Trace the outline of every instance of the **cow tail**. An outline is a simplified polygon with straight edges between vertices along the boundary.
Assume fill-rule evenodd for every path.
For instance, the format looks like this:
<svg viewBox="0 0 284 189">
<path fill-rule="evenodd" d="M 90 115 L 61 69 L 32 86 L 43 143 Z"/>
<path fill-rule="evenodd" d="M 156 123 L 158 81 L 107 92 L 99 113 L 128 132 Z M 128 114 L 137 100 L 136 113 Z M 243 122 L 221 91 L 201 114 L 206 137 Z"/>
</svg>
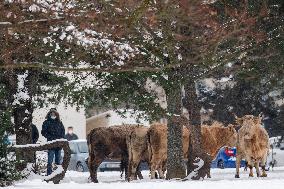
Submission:
<svg viewBox="0 0 284 189">
<path fill-rule="evenodd" d="M 151 142 L 151 132 L 152 132 L 151 128 L 150 128 L 147 133 L 147 142 L 148 156 L 148 162 L 149 160 L 148 164 L 150 168 L 151 166 L 152 156 L 153 152 Z"/>
<path fill-rule="evenodd" d="M 95 171 L 94 166 L 95 157 L 94 150 L 92 144 L 92 139 L 91 141 L 92 136 L 91 138 L 93 132 L 90 132 L 87 136 L 87 142 L 89 153 L 88 162 L 88 166 L 90 173 L 91 177 L 93 175 Z"/>
</svg>

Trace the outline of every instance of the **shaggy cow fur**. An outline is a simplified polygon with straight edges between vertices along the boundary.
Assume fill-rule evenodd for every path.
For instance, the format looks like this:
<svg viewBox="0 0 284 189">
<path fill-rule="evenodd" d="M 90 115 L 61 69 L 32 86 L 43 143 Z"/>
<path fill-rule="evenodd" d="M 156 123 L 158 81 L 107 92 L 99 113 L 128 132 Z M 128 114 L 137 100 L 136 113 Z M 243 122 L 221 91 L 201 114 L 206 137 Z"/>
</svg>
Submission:
<svg viewBox="0 0 284 189">
<path fill-rule="evenodd" d="M 236 145 L 237 137 L 237 133 L 233 125 L 229 125 L 228 127 L 224 127 L 221 123 L 215 122 L 211 126 L 205 125 L 201 126 L 202 138 L 202 145 L 204 149 L 212 158 L 212 159 L 216 156 L 218 152 L 221 147 L 226 146 L 232 147 Z M 155 178 L 155 171 L 158 170 L 160 178 L 165 178 L 164 173 L 166 169 L 167 153 L 167 129 L 166 125 L 162 124 L 152 124 L 149 130 L 149 136 L 150 152 L 149 150 L 151 169 L 151 179 Z M 183 150 L 185 161 L 188 157 L 188 152 L 190 136 L 190 132 L 188 128 L 184 126 L 183 133 Z M 207 177 L 210 177 L 210 173 L 208 173 Z"/>
<path fill-rule="evenodd" d="M 98 182 L 97 177 L 97 170 L 99 166 L 105 158 L 109 158 L 119 160 L 121 160 L 121 164 L 123 169 L 125 169 L 125 176 L 127 180 L 128 151 L 126 141 L 126 139 L 135 128 L 144 127 L 140 125 L 120 125 L 122 126 L 102 127 L 93 129 L 88 135 L 87 140 L 89 149 L 88 168 L 89 166 L 90 175 L 92 182 Z"/>
<path fill-rule="evenodd" d="M 129 175 L 129 180 L 136 180 L 136 171 L 139 167 L 140 162 L 143 161 L 148 163 L 148 165 L 149 165 L 148 144 L 148 128 L 146 127 L 136 127 L 134 131 L 133 130 L 127 138 L 127 142 L 129 157 L 128 171 Z M 138 175 L 139 179 L 143 179 L 142 175 Z"/>
<path fill-rule="evenodd" d="M 241 118 L 236 118 L 237 124 L 241 126 L 240 130 L 238 132 L 237 152 L 236 163 L 236 173 L 235 177 L 239 179 L 239 171 L 241 159 L 244 158 L 247 162 L 248 166 L 250 169 L 249 177 L 253 177 L 253 171 L 252 169 L 255 165 L 256 171 L 258 176 L 266 177 L 267 175 L 265 171 L 265 164 L 267 159 L 267 155 L 269 151 L 269 137 L 267 132 L 261 125 L 261 116 L 256 117 L 251 115 L 246 115 Z M 259 164 L 261 165 L 262 169 L 262 175 L 260 175 Z"/>
</svg>

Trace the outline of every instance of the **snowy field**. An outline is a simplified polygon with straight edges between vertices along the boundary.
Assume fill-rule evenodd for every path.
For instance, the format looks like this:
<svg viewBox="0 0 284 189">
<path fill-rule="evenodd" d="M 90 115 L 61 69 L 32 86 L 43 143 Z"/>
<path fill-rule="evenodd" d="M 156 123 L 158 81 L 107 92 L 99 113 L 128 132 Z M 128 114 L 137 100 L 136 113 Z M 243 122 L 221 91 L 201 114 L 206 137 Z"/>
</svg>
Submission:
<svg viewBox="0 0 284 189">
<path fill-rule="evenodd" d="M 241 179 L 235 179 L 234 177 L 235 169 L 227 169 L 223 170 L 219 169 L 212 169 L 212 178 L 201 181 L 178 181 L 174 180 L 170 181 L 162 180 L 150 180 L 148 176 L 148 171 L 144 171 L 143 175 L 145 179 L 129 183 L 120 178 L 120 172 L 102 172 L 98 173 L 98 180 L 101 182 L 97 184 L 93 183 L 89 183 L 88 179 L 89 173 L 82 173 L 71 171 L 67 171 L 65 179 L 61 183 L 57 185 L 50 183 L 43 182 L 39 179 L 30 179 L 23 182 L 19 182 L 12 186 L 5 188 L 6 189 L 50 189 L 48 188 L 57 189 L 247 189 L 284 189 L 284 167 L 276 167 L 273 171 L 269 171 L 267 178 L 248 178 L 248 172 L 243 172 L 243 167 L 240 175 Z"/>
</svg>

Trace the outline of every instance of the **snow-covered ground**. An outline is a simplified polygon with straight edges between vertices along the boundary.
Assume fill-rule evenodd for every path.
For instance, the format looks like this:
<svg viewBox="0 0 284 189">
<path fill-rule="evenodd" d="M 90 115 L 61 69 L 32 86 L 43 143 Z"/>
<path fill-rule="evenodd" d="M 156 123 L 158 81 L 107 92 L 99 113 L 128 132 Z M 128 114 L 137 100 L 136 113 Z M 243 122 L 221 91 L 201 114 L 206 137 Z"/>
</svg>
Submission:
<svg viewBox="0 0 284 189">
<path fill-rule="evenodd" d="M 162 180 L 150 180 L 148 176 L 148 171 L 142 171 L 145 179 L 129 183 L 120 178 L 120 172 L 98 172 L 98 180 L 101 182 L 97 184 L 93 183 L 89 183 L 88 179 L 89 173 L 80 173 L 72 171 L 67 171 L 65 179 L 61 183 L 57 185 L 50 183 L 43 182 L 39 179 L 30 179 L 23 182 L 19 182 L 12 186 L 5 188 L 8 189 L 41 189 L 47 189 L 51 188 L 56 189 L 120 189 L 247 189 L 245 188 L 252 189 L 256 188 L 259 189 L 284 189 L 284 167 L 276 167 L 273 171 L 269 171 L 267 178 L 248 178 L 248 172 L 243 172 L 243 167 L 240 175 L 241 179 L 235 179 L 234 176 L 235 169 L 212 169 L 212 178 L 206 178 L 202 181 L 178 181 L 174 180 L 170 181 Z"/>
</svg>

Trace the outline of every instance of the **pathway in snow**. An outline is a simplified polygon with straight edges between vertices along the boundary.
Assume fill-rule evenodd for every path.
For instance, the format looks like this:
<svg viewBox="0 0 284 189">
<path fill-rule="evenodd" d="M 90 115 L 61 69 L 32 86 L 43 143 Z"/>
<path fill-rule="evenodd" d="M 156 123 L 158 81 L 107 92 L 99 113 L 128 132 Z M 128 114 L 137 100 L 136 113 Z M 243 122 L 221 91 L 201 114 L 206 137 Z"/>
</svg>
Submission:
<svg viewBox="0 0 284 189">
<path fill-rule="evenodd" d="M 89 173 L 80 173 L 72 171 L 67 171 L 65 179 L 60 183 L 62 184 L 55 185 L 51 183 L 45 183 L 38 179 L 32 179 L 22 182 L 16 183 L 15 186 L 7 187 L 7 189 L 47 189 L 51 188 L 56 189 L 120 189 L 247 189 L 245 188 L 254 189 L 284 189 L 284 167 L 280 167 L 278 168 L 274 168 L 274 170 L 268 172 L 268 178 L 248 178 L 248 172 L 242 171 L 240 175 L 241 179 L 235 179 L 234 176 L 235 169 L 212 169 L 212 178 L 201 181 L 176 181 L 154 180 L 150 180 L 148 176 L 148 171 L 143 171 L 143 175 L 145 179 L 138 181 L 134 181 L 130 183 L 126 182 L 120 178 L 120 172 L 102 172 L 98 173 L 98 180 L 101 182 L 97 184 L 92 183 L 88 183 L 88 179 Z"/>
</svg>

